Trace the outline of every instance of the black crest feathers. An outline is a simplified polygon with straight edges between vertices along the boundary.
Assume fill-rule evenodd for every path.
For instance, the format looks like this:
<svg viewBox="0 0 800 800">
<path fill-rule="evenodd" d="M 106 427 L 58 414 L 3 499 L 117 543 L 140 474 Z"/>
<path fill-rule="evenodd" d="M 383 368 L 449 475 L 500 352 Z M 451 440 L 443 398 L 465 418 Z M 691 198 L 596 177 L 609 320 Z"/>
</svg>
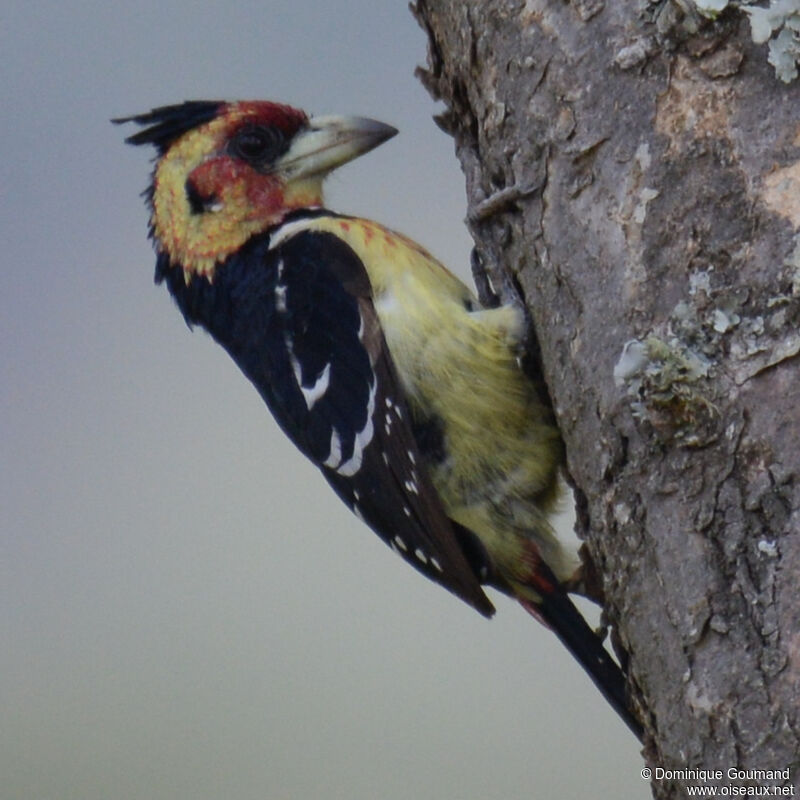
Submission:
<svg viewBox="0 0 800 800">
<path fill-rule="evenodd" d="M 147 127 L 127 138 L 126 142 L 133 145 L 152 144 L 158 149 L 159 155 L 163 155 L 173 142 L 185 133 L 215 118 L 226 103 L 222 101 L 205 101 L 193 100 L 177 104 L 160 107 L 141 114 L 112 119 L 113 124 L 122 124 L 130 122 Z"/>
</svg>

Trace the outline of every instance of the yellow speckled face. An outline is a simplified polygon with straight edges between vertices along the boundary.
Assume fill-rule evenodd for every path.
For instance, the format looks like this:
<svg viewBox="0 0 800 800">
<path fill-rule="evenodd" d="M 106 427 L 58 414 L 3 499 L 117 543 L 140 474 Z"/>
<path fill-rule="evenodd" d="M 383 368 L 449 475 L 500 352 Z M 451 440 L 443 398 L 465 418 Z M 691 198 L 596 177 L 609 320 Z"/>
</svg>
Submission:
<svg viewBox="0 0 800 800">
<path fill-rule="evenodd" d="M 153 144 L 160 154 L 148 195 L 151 207 L 151 230 L 159 253 L 167 256 L 170 269 L 182 269 L 187 284 L 194 275 L 212 281 L 218 265 L 238 250 L 252 237 L 278 226 L 293 210 L 318 208 L 322 203 L 322 182 L 330 171 L 381 144 L 398 132 L 393 127 L 371 119 L 336 115 L 309 117 L 300 110 L 272 102 L 258 101 L 227 102 L 199 100 L 164 106 L 145 113 L 112 120 L 117 123 L 132 122 L 146 127 L 125 140 L 132 145 Z"/>
<path fill-rule="evenodd" d="M 321 176 L 290 181 L 273 164 L 288 149 L 290 140 L 308 121 L 302 112 L 274 104 L 253 102 L 226 104 L 218 117 L 186 133 L 171 145 L 159 162 L 154 175 L 152 221 L 153 231 L 159 247 L 169 255 L 171 263 L 182 267 L 187 280 L 194 274 L 212 279 L 216 265 L 238 249 L 252 236 L 278 223 L 292 209 L 317 205 L 321 202 Z"/>
</svg>

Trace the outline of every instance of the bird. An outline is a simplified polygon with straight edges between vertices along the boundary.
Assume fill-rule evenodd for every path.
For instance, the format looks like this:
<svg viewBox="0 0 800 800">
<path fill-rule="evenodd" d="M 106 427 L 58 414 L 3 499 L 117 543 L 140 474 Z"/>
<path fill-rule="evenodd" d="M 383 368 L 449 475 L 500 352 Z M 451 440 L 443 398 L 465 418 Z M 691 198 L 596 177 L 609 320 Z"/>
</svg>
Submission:
<svg viewBox="0 0 800 800">
<path fill-rule="evenodd" d="M 488 306 L 419 244 L 379 223 L 327 209 L 323 195 L 323 181 L 334 170 L 395 136 L 396 128 L 370 118 L 308 114 L 292 106 L 268 101 L 191 100 L 111 120 L 140 126 L 125 142 L 156 147 L 155 166 L 145 196 L 150 215 L 149 232 L 156 254 L 155 281 L 165 284 L 190 327 L 200 326 L 224 348 L 258 391 L 280 427 L 319 470 L 341 500 L 409 564 L 487 617 L 495 612 L 484 586 L 509 596 L 556 633 L 638 739 L 644 732 L 628 698 L 626 676 L 571 600 L 567 590 L 578 566 L 577 551 L 557 538 L 550 520 L 559 500 L 565 448 L 541 379 L 522 367 L 528 319 L 514 302 Z"/>
</svg>

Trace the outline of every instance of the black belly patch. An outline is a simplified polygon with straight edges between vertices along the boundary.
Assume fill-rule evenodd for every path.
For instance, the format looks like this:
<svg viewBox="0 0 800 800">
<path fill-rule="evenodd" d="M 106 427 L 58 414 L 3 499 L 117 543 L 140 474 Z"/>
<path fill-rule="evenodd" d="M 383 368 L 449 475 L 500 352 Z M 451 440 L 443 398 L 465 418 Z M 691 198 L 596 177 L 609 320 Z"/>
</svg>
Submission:
<svg viewBox="0 0 800 800">
<path fill-rule="evenodd" d="M 421 453 L 429 465 L 436 465 L 442 463 L 446 457 L 443 425 L 441 420 L 438 416 L 434 415 L 420 419 L 414 418 L 412 425 L 413 432 Z"/>
</svg>

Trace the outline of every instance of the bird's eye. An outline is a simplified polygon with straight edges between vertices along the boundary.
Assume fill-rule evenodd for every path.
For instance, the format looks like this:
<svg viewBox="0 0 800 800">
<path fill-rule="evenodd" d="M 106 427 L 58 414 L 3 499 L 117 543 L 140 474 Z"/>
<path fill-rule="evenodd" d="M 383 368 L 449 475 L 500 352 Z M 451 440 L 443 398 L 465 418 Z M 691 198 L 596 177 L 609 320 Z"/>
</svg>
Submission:
<svg viewBox="0 0 800 800">
<path fill-rule="evenodd" d="M 288 143 L 282 131 L 276 127 L 256 126 L 251 126 L 238 131 L 233 137 L 230 142 L 229 148 L 232 154 L 250 163 L 260 166 L 271 163 L 288 149 Z"/>
</svg>

